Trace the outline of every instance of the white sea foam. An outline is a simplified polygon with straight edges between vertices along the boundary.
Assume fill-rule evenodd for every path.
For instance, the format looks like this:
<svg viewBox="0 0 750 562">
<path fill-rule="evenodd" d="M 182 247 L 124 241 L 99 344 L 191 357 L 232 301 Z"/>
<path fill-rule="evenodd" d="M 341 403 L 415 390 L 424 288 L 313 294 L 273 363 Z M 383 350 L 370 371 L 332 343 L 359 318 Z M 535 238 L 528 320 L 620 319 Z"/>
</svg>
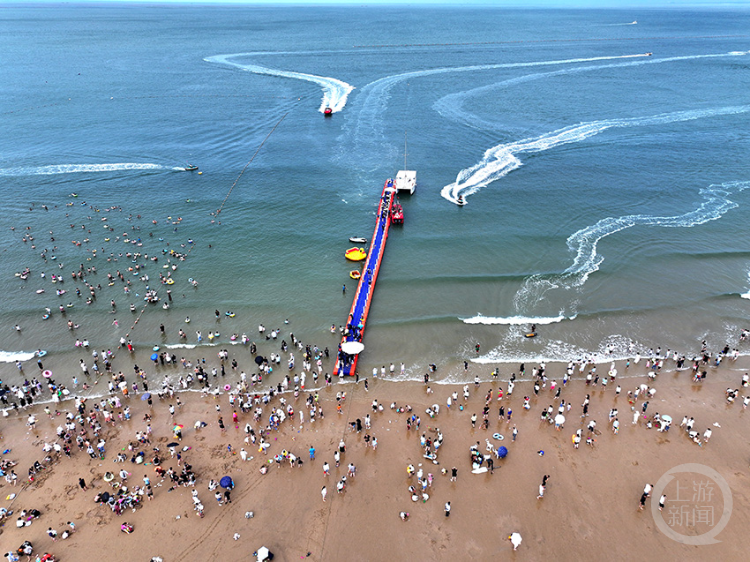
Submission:
<svg viewBox="0 0 750 562">
<path fill-rule="evenodd" d="M 748 290 L 748 292 L 740 294 L 740 297 L 744 299 L 750 299 L 750 290 Z M 750 284 L 750 271 L 747 272 L 747 278 L 749 286 Z"/>
<path fill-rule="evenodd" d="M 24 362 L 30 360 L 34 358 L 35 354 L 34 352 L 22 352 L 24 351 L 16 352 L 0 351 L 0 362 L 10 363 L 14 363 L 19 361 Z"/>
<path fill-rule="evenodd" d="M 193 344 L 169 344 L 165 346 L 165 347 L 169 349 L 193 349 L 197 347 L 197 345 Z"/>
<path fill-rule="evenodd" d="M 169 167 L 152 163 L 105 163 L 101 164 L 65 164 L 30 167 L 19 167 L 0 169 L 0 175 L 5 177 L 14 176 L 49 175 L 76 173 L 90 173 L 135 170 L 184 170 L 184 168 L 176 167 Z"/>
<path fill-rule="evenodd" d="M 554 323 L 559 323 L 567 318 L 562 314 L 556 317 L 527 317 L 523 316 L 501 317 L 489 317 L 478 314 L 478 315 L 467 319 L 463 319 L 463 323 L 470 324 L 495 325 L 522 325 L 526 326 L 534 324 L 541 325 L 546 325 Z"/>
<path fill-rule="evenodd" d="M 204 59 L 206 62 L 224 64 L 254 73 L 309 81 L 317 84 L 323 88 L 323 97 L 319 111 L 323 112 L 328 107 L 335 113 L 341 111 L 346 104 L 348 96 L 355 87 L 335 78 L 271 68 L 253 64 L 244 64 L 230 60 L 234 58 L 267 55 L 272 53 L 256 52 L 209 56 Z"/>
</svg>

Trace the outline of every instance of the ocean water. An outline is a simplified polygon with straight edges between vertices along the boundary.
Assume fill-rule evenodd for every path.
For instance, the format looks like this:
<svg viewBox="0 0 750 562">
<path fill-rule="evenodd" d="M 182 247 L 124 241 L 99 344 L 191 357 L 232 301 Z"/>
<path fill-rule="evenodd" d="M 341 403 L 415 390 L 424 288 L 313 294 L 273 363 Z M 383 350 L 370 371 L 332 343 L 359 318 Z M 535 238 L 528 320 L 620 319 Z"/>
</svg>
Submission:
<svg viewBox="0 0 750 562">
<path fill-rule="evenodd" d="M 746 228 L 750 214 L 750 33 L 750 10 L 545 11 L 441 8 L 298 8 L 66 5 L 4 8 L 0 13 L 3 83 L 0 101 L 1 292 L 0 369 L 5 380 L 40 347 L 76 369 L 81 338 L 97 349 L 114 348 L 125 335 L 139 347 L 180 344 L 176 330 L 186 328 L 189 346 L 197 344 L 195 331 L 219 331 L 222 347 L 233 332 L 257 338 L 258 323 L 333 350 L 338 343 L 329 326 L 344 324 L 355 288 L 344 254 L 350 236 L 371 236 L 382 183 L 403 167 L 406 135 L 408 168 L 418 170 L 418 192 L 402 198 L 406 225 L 392 229 L 371 309 L 360 370 L 404 360 L 410 377 L 419 377 L 428 363 L 457 364 L 470 357 L 482 364 L 571 359 L 612 350 L 625 357 L 628 345 L 693 352 L 704 338 L 714 348 L 735 342 L 750 310 L 750 250 Z M 81 267 L 97 267 L 86 281 L 103 286 L 92 305 L 74 293 L 85 286 L 70 275 Z M 146 286 L 159 290 L 160 304 L 144 306 Z M 119 270 L 130 283 L 128 294 L 119 278 L 110 287 L 106 274 Z M 162 286 L 157 277 L 169 271 L 175 284 Z M 188 254 L 184 262 L 164 254 L 170 250 Z M 169 310 L 162 309 L 168 287 L 174 298 Z M 201 174 L 183 171 L 187 162 L 200 166 Z M 538 338 L 522 337 L 536 323 Z M 27 266 L 31 271 L 26 281 L 16 276 Z M 189 353 L 212 354 L 211 347 Z"/>
</svg>

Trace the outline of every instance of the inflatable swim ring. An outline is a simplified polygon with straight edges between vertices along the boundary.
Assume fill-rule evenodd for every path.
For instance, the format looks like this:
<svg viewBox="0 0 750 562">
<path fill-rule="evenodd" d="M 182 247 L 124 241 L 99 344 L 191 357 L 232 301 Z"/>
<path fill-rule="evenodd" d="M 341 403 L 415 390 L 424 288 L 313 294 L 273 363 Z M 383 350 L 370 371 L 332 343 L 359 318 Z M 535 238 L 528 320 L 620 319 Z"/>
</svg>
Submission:
<svg viewBox="0 0 750 562">
<path fill-rule="evenodd" d="M 351 248 L 345 252 L 345 256 L 347 260 L 354 261 L 360 261 L 364 260 L 367 256 L 367 254 L 364 250 L 364 248 L 359 248 L 353 247 L 355 248 Z"/>
<path fill-rule="evenodd" d="M 494 433 L 493 436 L 494 439 L 499 440 L 504 440 L 504 436 L 498 433 Z"/>
<path fill-rule="evenodd" d="M 174 280 L 172 278 L 168 278 L 165 282 L 167 285 L 171 285 L 174 284 Z"/>
<path fill-rule="evenodd" d="M 359 271 L 355 270 L 351 271 L 350 270 L 349 276 L 353 279 L 360 279 L 361 275 L 361 274 Z"/>
</svg>

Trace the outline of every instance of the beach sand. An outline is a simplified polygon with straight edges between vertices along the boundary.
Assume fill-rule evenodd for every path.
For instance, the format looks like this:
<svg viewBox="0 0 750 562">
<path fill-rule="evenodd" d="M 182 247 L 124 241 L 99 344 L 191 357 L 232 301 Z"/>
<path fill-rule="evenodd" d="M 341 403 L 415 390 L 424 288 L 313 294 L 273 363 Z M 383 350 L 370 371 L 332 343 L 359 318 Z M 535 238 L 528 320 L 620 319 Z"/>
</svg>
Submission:
<svg viewBox="0 0 750 562">
<path fill-rule="evenodd" d="M 587 387 L 578 372 L 560 396 L 573 404 L 562 432 L 540 419 L 541 409 L 554 402 L 549 386 L 534 397 L 531 382 L 517 382 L 513 395 L 497 402 L 497 386 L 507 389 L 507 382 L 471 384 L 469 401 L 458 399 L 464 410 L 445 408 L 447 396 L 462 387 L 432 384 L 429 396 L 424 384 L 369 380 L 369 392 L 360 384 L 336 384 L 319 392 L 325 418 L 299 425 L 298 413 L 269 434 L 268 456 L 243 443 L 245 422 L 260 430 L 251 413 L 241 414 L 236 428 L 226 394 L 206 397 L 197 392 L 181 392 L 182 405 L 171 419 L 168 400 L 153 399 L 152 443 L 164 451 L 174 423 L 184 424 L 182 445 L 192 448 L 183 454 L 199 476 L 196 488 L 205 507 L 205 518 L 198 518 L 192 508 L 191 487 L 178 487 L 170 492 L 170 480 L 161 481 L 149 466 L 113 463 L 113 457 L 147 425 L 141 420 L 149 405 L 135 396 L 122 401 L 131 404 L 132 419 L 104 429 L 108 452 L 104 460 L 92 459 L 74 445 L 72 458 L 62 457 L 27 484 L 27 467 L 44 457 L 40 446 L 55 439 L 55 429 L 62 417 L 47 418 L 39 405 L 33 408 L 40 420 L 32 432 L 25 425 L 28 413 L 13 413 L 2 420 L 3 448 L 11 449 L 3 458 L 17 461 L 18 487 L 2 481 L 2 505 L 13 510 L 0 535 L 3 552 L 16 549 L 25 540 L 31 541 L 37 553 L 52 552 L 62 560 L 78 560 L 104 556 L 113 560 L 145 560 L 157 555 L 165 560 L 252 559 L 251 554 L 264 544 L 281 560 L 460 560 L 513 556 L 509 533 L 518 532 L 524 539 L 515 556 L 531 559 L 704 559 L 709 555 L 728 560 L 745 559 L 746 542 L 744 530 L 750 522 L 746 417 L 741 400 L 728 407 L 725 402 L 726 378 L 737 388 L 742 374 L 740 362 L 709 370 L 708 381 L 695 385 L 688 371 L 663 371 L 652 385 L 658 390 L 647 413 L 669 413 L 675 420 L 668 434 L 645 428 L 644 418 L 634 427 L 626 392 L 647 380 L 643 364 L 620 372 L 623 393 L 616 398 L 614 388 Z M 718 471 L 730 487 L 734 504 L 727 526 L 716 536 L 719 543 L 708 546 L 682 545 L 663 534 L 656 525 L 649 498 L 644 511 L 637 510 L 644 484 L 654 484 L 667 470 L 684 463 L 700 463 Z M 147 474 L 154 485 L 154 499 L 118 517 L 106 506 L 93 503 L 95 493 L 113 489 L 101 479 L 106 471 L 118 471 L 124 466 L 131 474 L 129 482 L 140 485 Z M 501 433 L 509 456 L 496 462 L 494 474 L 472 474 L 468 448 L 476 442 L 484 453 L 486 438 L 499 447 L 492 434 Z M 582 426 L 580 402 L 591 393 L 590 418 L 598 421 L 595 447 L 572 448 L 571 435 Z M 407 488 L 417 480 L 406 475 L 409 463 L 435 476 L 427 502 L 413 502 Z M 207 488 L 208 481 L 230 474 L 236 484 L 231 504 L 219 506 Z M 699 448 L 678 426 L 682 415 L 694 416 L 700 434 L 710 425 L 714 431 L 710 442 Z M 436 427 L 445 435 L 437 466 L 423 457 L 419 441 L 421 432 L 434 439 Z M 371 434 L 379 439 L 377 451 L 364 447 L 363 434 L 354 433 L 348 424 L 371 413 Z M 486 392 L 493 388 L 489 430 L 471 429 L 470 415 L 481 414 Z M 420 431 L 406 429 L 407 416 L 388 407 L 395 401 L 399 407 L 409 403 L 421 420 Z M 36 508 L 43 513 L 30 527 L 16 528 L 15 521 L 19 510 Z M 272 459 L 285 448 L 304 460 L 302 467 L 278 466 Z M 53 542 L 45 533 L 49 526 L 61 533 L 69 519 L 76 524 L 76 534 Z M 336 483 L 351 461 L 358 468 L 343 494 L 336 494 Z M 611 407 L 620 409 L 621 430 L 614 436 L 606 420 Z M 333 464 L 333 454 L 342 436 L 348 446 L 338 469 Z M 512 424 L 497 421 L 498 405 L 514 409 Z M 548 378 L 561 381 L 565 365 L 548 365 Z M 712 499 L 718 522 L 723 504 L 717 487 Z M 551 475 L 543 500 L 536 498 L 543 475 Z M 341 415 L 336 412 L 335 393 L 347 392 Z M 219 404 L 228 431 L 220 432 L 215 404 Z M 696 535 L 711 529 L 701 524 L 679 532 Z M 136 528 L 132 535 L 123 534 L 118 527 L 126 520 Z M 304 405 L 304 393 L 296 403 L 290 392 L 284 396 L 297 410 Z M 442 407 L 433 420 L 424 411 L 435 402 Z M 243 463 L 237 452 L 244 446 L 253 458 Z M 385 410 L 373 415 L 370 403 L 376 398 Z M 532 397 L 529 412 L 522 408 L 524 394 Z M 72 400 L 57 405 L 60 411 L 72 410 Z M 458 481 L 450 482 L 450 468 L 458 467 Z M 90 490 L 80 490 L 77 478 L 84 477 Z M 518 439 L 511 442 L 511 425 L 518 427 Z M 308 461 L 309 446 L 316 448 L 316 460 Z M 322 464 L 331 464 L 331 475 L 324 478 Z M 321 486 L 328 486 L 327 502 L 321 500 Z M 444 515 L 444 503 L 451 501 L 451 517 Z M 210 424 L 194 430 L 196 419 Z M 407 522 L 400 519 L 402 510 L 411 514 Z M 175 460 L 165 460 L 163 467 L 176 466 Z M 264 426 L 270 409 L 264 408 Z"/>
</svg>

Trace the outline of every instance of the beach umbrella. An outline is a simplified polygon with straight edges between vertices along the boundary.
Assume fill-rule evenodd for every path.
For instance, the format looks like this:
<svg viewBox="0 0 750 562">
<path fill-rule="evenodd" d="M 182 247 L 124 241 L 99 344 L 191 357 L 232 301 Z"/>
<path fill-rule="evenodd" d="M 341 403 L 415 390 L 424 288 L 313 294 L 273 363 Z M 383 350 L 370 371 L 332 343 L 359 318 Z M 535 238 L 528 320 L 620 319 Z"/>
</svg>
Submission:
<svg viewBox="0 0 750 562">
<path fill-rule="evenodd" d="M 565 416 L 561 414 L 559 414 L 555 416 L 554 421 L 556 425 L 562 426 L 565 422 Z"/>
<path fill-rule="evenodd" d="M 107 502 L 110 498 L 110 494 L 107 492 L 103 492 L 100 497 L 102 501 Z"/>
<path fill-rule="evenodd" d="M 234 487 L 234 484 L 231 477 L 229 476 L 225 476 L 221 478 L 220 482 L 220 486 L 223 488 L 228 488 L 230 489 Z"/>
<path fill-rule="evenodd" d="M 44 370 L 43 373 L 42 373 L 45 378 L 49 378 L 52 376 L 52 372 L 49 370 Z"/>
<path fill-rule="evenodd" d="M 179 446 L 179 443 L 175 442 L 172 442 L 168 444 L 167 445 L 168 448 L 172 447 L 176 447 Z"/>
<path fill-rule="evenodd" d="M 364 348 L 364 344 L 360 342 L 356 341 L 348 341 L 341 344 L 341 350 L 345 353 L 349 355 L 356 355 L 362 352 Z"/>
<path fill-rule="evenodd" d="M 153 353 L 150 357 L 151 360 L 153 361 L 157 361 L 158 357 L 158 355 L 157 353 Z"/>
<path fill-rule="evenodd" d="M 254 360 L 257 365 L 261 365 L 265 360 L 262 356 L 256 356 Z"/>
<path fill-rule="evenodd" d="M 662 415 L 660 419 L 668 423 L 672 423 L 672 417 L 668 415 Z"/>
<path fill-rule="evenodd" d="M 499 458 L 504 458 L 507 456 L 508 452 L 507 448 L 504 446 L 502 446 L 497 449 L 497 454 Z"/>
<path fill-rule="evenodd" d="M 123 381 L 119 383 L 118 386 L 120 389 L 124 389 L 127 388 L 127 382 L 125 381 Z"/>
<path fill-rule="evenodd" d="M 151 398 L 151 394 L 147 392 L 141 395 L 141 400 L 144 401 L 145 401 Z"/>
<path fill-rule="evenodd" d="M 177 424 L 173 427 L 173 432 L 180 430 L 181 430 L 185 427 L 183 425 Z"/>
</svg>

